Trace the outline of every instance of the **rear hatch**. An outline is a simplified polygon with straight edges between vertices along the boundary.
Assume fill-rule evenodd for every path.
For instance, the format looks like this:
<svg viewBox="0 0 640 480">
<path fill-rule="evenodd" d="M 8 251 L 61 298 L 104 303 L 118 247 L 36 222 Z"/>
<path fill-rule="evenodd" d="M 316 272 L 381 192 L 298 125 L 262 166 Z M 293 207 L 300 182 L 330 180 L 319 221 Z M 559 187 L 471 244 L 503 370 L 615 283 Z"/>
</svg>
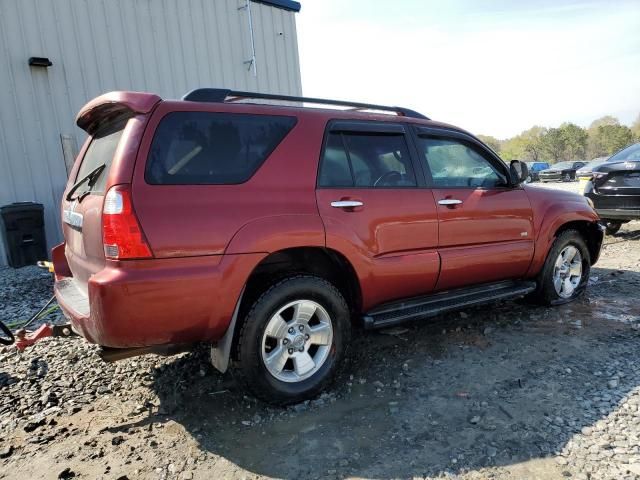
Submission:
<svg viewBox="0 0 640 480">
<path fill-rule="evenodd" d="M 593 172 L 594 178 L 594 186 L 599 194 L 610 195 L 640 195 L 640 161 L 631 161 L 627 162 L 613 163 L 602 166 Z"/>
<path fill-rule="evenodd" d="M 145 124 L 146 116 L 160 100 L 156 95 L 122 92 L 114 92 L 99 97 L 88 104 L 78 113 L 77 124 L 87 132 L 89 136 L 71 172 L 62 200 L 62 218 L 66 257 L 76 287 L 86 294 L 88 279 L 94 274 L 104 268 L 106 261 L 103 240 L 103 211 L 105 196 L 112 186 L 130 184 L 138 144 Z"/>
<path fill-rule="evenodd" d="M 594 178 L 593 177 L 594 192 L 599 195 L 598 208 L 621 208 L 636 209 L 640 208 L 640 161 L 630 161 L 626 162 L 614 163 L 603 165 L 593 172 Z"/>
</svg>

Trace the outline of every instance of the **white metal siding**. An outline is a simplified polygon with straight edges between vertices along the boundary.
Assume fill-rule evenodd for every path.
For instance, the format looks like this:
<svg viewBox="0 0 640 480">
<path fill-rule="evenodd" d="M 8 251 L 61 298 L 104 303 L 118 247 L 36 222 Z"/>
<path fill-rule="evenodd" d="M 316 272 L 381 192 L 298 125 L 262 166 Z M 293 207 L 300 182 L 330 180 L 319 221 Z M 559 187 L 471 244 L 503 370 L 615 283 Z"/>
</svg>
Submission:
<svg viewBox="0 0 640 480">
<path fill-rule="evenodd" d="M 45 205 L 45 226 L 49 247 L 61 241 L 62 235 L 59 219 L 59 202 L 67 179 L 61 135 L 65 135 L 65 149 L 74 144 L 80 147 L 86 136 L 74 123 L 76 112 L 91 98 L 112 90 L 150 91 L 164 98 L 178 98 L 191 89 L 204 86 L 214 86 L 253 91 L 301 95 L 301 84 L 294 12 L 251 2 L 256 52 L 257 77 L 245 62 L 251 58 L 251 45 L 245 0 L 0 0 L 0 206 L 17 201 L 35 201 Z M 28 57 L 49 57 L 53 64 L 50 68 L 28 67 Z M 0 241 L 0 265 L 5 264 L 5 252 Z"/>
</svg>

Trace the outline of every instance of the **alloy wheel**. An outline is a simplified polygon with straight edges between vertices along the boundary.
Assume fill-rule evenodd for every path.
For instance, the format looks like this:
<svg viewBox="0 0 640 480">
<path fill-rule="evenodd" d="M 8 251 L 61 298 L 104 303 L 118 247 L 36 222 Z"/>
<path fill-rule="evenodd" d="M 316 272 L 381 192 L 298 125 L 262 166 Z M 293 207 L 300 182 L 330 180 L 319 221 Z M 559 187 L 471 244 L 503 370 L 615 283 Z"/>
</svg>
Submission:
<svg viewBox="0 0 640 480">
<path fill-rule="evenodd" d="M 563 298 L 569 298 L 574 294 L 582 278 L 582 256 L 577 248 L 572 245 L 567 245 L 560 253 L 555 262 L 553 273 L 553 283 L 557 294 Z"/>
<path fill-rule="evenodd" d="M 291 383 L 303 381 L 317 372 L 327 360 L 333 340 L 333 328 L 330 316 L 320 304 L 310 300 L 297 300 L 287 304 L 281 308 L 270 318 L 263 335 L 261 349 L 261 354 L 264 365 L 272 376 L 281 381 Z"/>
</svg>

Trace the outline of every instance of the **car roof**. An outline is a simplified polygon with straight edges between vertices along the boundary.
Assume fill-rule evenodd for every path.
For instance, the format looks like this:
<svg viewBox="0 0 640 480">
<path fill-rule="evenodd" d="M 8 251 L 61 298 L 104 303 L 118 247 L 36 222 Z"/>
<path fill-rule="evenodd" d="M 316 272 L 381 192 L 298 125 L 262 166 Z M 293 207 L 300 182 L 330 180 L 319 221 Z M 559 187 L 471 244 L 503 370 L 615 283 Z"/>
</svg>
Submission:
<svg viewBox="0 0 640 480">
<path fill-rule="evenodd" d="M 429 119 L 416 118 L 390 113 L 381 113 L 363 110 L 343 109 L 303 106 L 268 104 L 248 101 L 215 103 L 207 102 L 197 102 L 181 100 L 163 100 L 162 102 L 168 109 L 178 111 L 183 110 L 188 111 L 205 110 L 210 111 L 281 115 L 294 115 L 298 117 L 316 118 L 329 121 L 333 119 L 373 121 L 411 124 L 456 131 L 474 137 L 470 132 L 450 124 Z"/>
<path fill-rule="evenodd" d="M 248 113 L 278 115 L 294 115 L 298 117 L 312 117 L 327 121 L 332 119 L 389 122 L 412 124 L 457 132 L 471 137 L 481 142 L 475 135 L 463 129 L 447 123 L 432 120 L 422 114 L 406 108 L 346 101 L 246 92 L 238 92 L 226 89 L 198 89 L 188 93 L 181 100 L 164 100 L 151 92 L 115 91 L 104 94 L 90 101 L 81 109 L 76 119 L 78 126 L 90 132 L 100 111 L 110 111 L 116 107 L 125 109 L 134 113 L 148 113 L 162 103 L 165 109 L 173 111 L 200 111 Z M 303 106 L 307 102 L 313 104 L 332 105 L 343 109 L 334 108 Z M 283 102 L 291 104 L 283 106 Z"/>
</svg>

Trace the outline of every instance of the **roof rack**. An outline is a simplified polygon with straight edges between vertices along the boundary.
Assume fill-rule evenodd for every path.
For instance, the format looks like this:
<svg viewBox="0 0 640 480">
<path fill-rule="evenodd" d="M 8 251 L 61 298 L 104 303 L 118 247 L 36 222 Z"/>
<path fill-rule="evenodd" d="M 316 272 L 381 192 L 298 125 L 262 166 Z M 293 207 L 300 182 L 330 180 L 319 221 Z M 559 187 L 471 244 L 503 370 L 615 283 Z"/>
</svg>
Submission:
<svg viewBox="0 0 640 480">
<path fill-rule="evenodd" d="M 190 91 L 181 98 L 186 101 L 223 103 L 229 96 L 234 100 L 241 98 L 276 100 L 298 102 L 303 102 L 326 105 L 345 106 L 360 110 L 374 110 L 394 112 L 399 115 L 412 118 L 424 119 L 429 120 L 429 118 L 413 110 L 401 107 L 393 106 L 387 106 L 347 101 L 305 97 L 289 96 L 285 95 L 238 91 L 228 89 L 208 88 L 201 88 Z"/>
</svg>

